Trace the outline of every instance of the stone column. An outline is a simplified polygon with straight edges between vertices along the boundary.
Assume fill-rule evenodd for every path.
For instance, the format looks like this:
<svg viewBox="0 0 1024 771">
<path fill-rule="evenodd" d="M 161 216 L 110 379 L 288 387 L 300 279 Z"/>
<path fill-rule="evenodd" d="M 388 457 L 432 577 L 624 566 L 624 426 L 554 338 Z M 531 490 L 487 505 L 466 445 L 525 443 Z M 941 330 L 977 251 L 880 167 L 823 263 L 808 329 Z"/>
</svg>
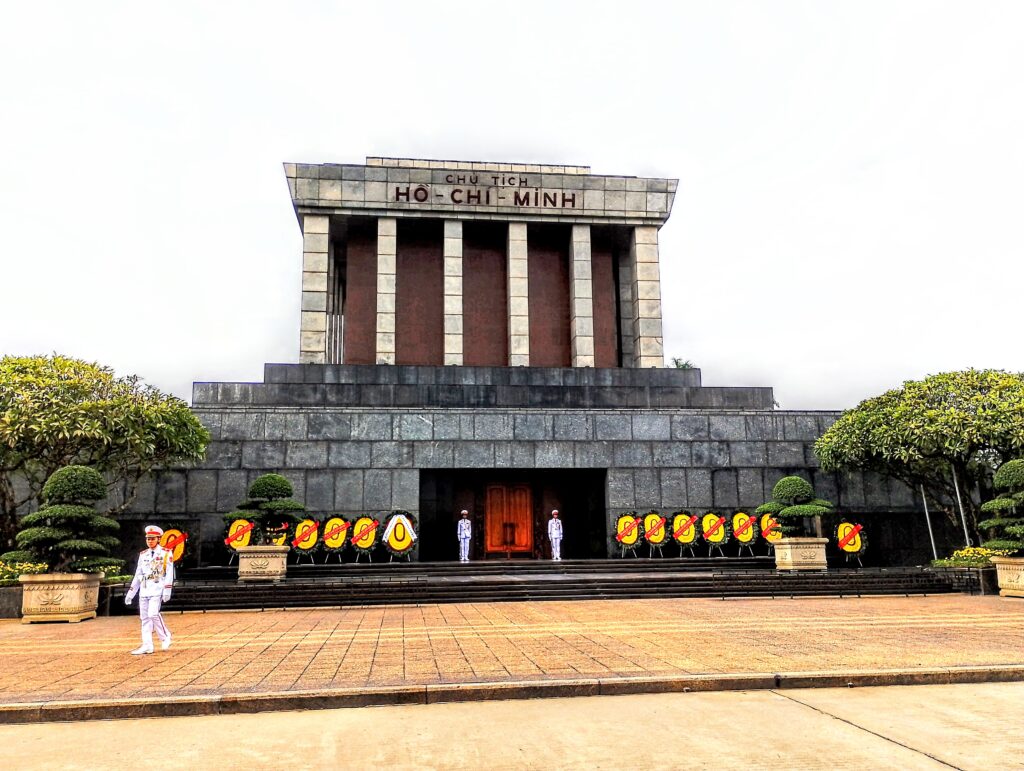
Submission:
<svg viewBox="0 0 1024 771">
<path fill-rule="evenodd" d="M 573 225 L 572 230 L 570 261 L 570 322 L 572 367 L 595 367 L 591 242 L 590 225 Z"/>
<path fill-rule="evenodd" d="M 444 265 L 444 365 L 463 365 L 463 256 L 462 221 L 444 220 L 443 261 Z"/>
<path fill-rule="evenodd" d="M 327 306 L 329 247 L 329 218 L 324 215 L 308 215 L 303 216 L 303 266 L 299 362 L 304 363 L 322 363 L 326 362 L 327 338 Z"/>
<path fill-rule="evenodd" d="M 377 247 L 377 286 L 376 309 L 376 364 L 394 364 L 396 360 L 396 308 L 397 222 L 396 218 L 378 218 Z"/>
<path fill-rule="evenodd" d="M 507 259 L 508 289 L 509 366 L 529 366 L 530 360 L 527 229 L 526 223 L 510 222 L 508 226 Z"/>
<path fill-rule="evenodd" d="M 633 337 L 635 366 L 643 368 L 664 366 L 658 247 L 658 229 L 653 226 L 638 226 L 633 229 L 630 244 L 630 258 L 634 301 L 633 316 Z"/>
</svg>

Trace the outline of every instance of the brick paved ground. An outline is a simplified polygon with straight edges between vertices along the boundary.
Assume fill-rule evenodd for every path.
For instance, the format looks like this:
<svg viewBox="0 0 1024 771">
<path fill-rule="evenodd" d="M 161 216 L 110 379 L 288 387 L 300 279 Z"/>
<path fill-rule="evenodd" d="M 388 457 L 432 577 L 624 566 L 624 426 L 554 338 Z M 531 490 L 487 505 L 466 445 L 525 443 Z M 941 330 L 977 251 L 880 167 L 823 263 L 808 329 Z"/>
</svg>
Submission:
<svg viewBox="0 0 1024 771">
<path fill-rule="evenodd" d="M 1024 664 L 1024 601 L 993 597 L 950 596 L 725 601 L 688 599 L 464 604 L 277 611 L 167 614 L 175 642 L 168 652 L 135 658 L 127 652 L 139 643 L 136 617 L 102 618 L 77 624 L 23 625 L 14 621 L 0 621 L 0 704 L 91 699 L 121 699 L 299 691 L 350 687 L 697 674 L 867 670 Z"/>
</svg>

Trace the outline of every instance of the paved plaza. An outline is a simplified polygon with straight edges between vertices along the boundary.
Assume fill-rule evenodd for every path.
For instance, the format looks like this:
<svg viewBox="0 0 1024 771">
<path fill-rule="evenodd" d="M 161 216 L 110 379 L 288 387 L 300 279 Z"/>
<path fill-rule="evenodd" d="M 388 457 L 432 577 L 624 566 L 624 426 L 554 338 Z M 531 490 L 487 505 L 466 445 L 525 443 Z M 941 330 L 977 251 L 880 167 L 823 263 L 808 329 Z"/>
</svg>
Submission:
<svg viewBox="0 0 1024 771">
<path fill-rule="evenodd" d="M 931 770 L 955 768 L 983 771 L 1024 770 L 1024 683 L 974 684 L 661 694 L 372 707 L 353 709 L 0 726 L 0 763 L 6 768 L 39 771 L 120 771 L 131 764 L 141 737 L 158 737 L 161 769 L 279 770 L 283 768 L 396 769 L 718 769 Z M 55 752 L 54 747 L 74 747 L 74 752 Z"/>
<path fill-rule="evenodd" d="M 692 677 L 692 690 L 779 687 L 800 687 L 800 677 L 817 678 L 817 684 L 978 681 L 1024 679 L 1024 602 L 991 596 L 943 595 L 924 597 L 761 599 L 730 600 L 688 599 L 463 604 L 166 614 L 174 639 L 171 650 L 137 658 L 127 653 L 138 644 L 138 619 L 132 616 L 107 617 L 71 625 L 0 622 L 0 721 L 181 714 L 225 711 L 216 700 L 232 699 L 235 711 L 341 705 L 307 700 L 334 693 L 374 696 L 352 705 L 459 700 L 459 688 L 478 692 L 465 698 L 618 693 L 684 689 L 678 678 Z M 119 705 L 120 712 L 53 711 L 74 705 Z M 157 712 L 132 709 L 153 703 L 163 705 Z M 176 701 L 182 706 L 177 714 L 166 706 Z M 958 679 L 946 676 L 953 668 L 962 672 Z"/>
</svg>

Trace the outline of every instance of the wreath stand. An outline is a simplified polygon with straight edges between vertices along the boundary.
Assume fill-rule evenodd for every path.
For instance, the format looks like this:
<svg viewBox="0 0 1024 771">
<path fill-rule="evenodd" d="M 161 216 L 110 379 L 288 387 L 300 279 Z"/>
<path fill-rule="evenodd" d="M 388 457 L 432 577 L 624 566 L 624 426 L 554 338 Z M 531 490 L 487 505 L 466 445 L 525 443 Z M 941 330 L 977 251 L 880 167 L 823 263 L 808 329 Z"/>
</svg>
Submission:
<svg viewBox="0 0 1024 771">
<path fill-rule="evenodd" d="M 744 544 L 745 543 L 740 543 L 738 552 L 738 556 L 742 557 L 743 549 L 747 549 L 749 552 L 751 557 L 754 557 L 753 540 L 751 542 Z"/>
<path fill-rule="evenodd" d="M 713 550 L 717 549 L 721 558 L 725 556 L 721 545 L 717 545 L 709 543 L 709 557 L 713 556 Z"/>
<path fill-rule="evenodd" d="M 659 559 L 663 557 L 662 550 L 664 544 L 657 544 L 649 543 L 649 558 L 653 558 L 654 554 L 654 550 L 657 549 Z"/>
<path fill-rule="evenodd" d="M 337 561 L 340 565 L 343 561 L 342 558 L 341 549 L 331 549 L 326 552 L 324 560 L 322 564 L 327 564 L 331 555 L 333 554 L 337 556 Z"/>
</svg>

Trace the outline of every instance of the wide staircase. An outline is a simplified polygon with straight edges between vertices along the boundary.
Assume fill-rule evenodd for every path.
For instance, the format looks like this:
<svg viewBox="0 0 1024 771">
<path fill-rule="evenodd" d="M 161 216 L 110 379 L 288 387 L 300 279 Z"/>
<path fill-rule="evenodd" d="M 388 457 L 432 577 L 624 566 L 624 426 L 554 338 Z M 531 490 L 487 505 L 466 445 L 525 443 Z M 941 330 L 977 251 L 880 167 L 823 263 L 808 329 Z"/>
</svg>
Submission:
<svg viewBox="0 0 1024 771">
<path fill-rule="evenodd" d="M 201 568 L 183 571 L 168 610 L 255 609 L 425 603 L 708 597 L 715 598 L 934 594 L 976 590 L 973 586 L 947 571 L 917 568 L 832 569 L 823 573 L 777 573 L 770 557 L 731 558 L 635 559 L 540 561 L 482 561 L 465 564 L 414 562 L 289 565 L 286 581 L 238 584 L 235 566 Z"/>
</svg>

